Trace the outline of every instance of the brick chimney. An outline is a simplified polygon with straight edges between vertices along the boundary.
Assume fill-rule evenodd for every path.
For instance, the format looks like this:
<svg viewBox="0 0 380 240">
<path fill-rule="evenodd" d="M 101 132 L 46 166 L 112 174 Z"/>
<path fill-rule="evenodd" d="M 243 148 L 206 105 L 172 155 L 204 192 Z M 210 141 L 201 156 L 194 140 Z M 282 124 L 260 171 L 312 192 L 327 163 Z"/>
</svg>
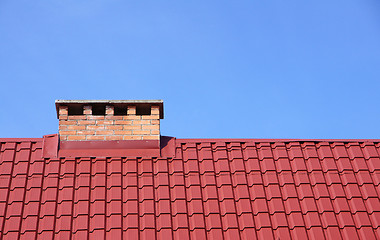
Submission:
<svg viewBox="0 0 380 240">
<path fill-rule="evenodd" d="M 59 120 L 59 135 L 61 141 L 96 141 L 119 140 L 160 140 L 160 119 L 163 119 L 163 100 L 56 100 L 55 103 L 56 104 L 57 116 Z"/>
</svg>

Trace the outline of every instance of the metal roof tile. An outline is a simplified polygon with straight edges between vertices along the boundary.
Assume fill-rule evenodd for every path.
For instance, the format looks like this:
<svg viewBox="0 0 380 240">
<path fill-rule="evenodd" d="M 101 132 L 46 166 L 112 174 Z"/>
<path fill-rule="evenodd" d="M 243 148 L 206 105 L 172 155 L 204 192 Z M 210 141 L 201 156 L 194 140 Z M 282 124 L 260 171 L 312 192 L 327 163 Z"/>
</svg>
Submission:
<svg viewBox="0 0 380 240">
<path fill-rule="evenodd" d="M 225 237 L 252 238 L 263 236 L 278 237 L 308 238 L 357 236 L 357 229 L 360 236 L 372 237 L 378 235 L 380 206 L 379 199 L 380 172 L 378 143 L 346 142 L 291 141 L 287 142 L 276 140 L 272 142 L 246 140 L 232 141 L 182 140 L 177 146 L 176 156 L 172 158 L 130 158 L 112 157 L 41 159 L 42 139 L 32 141 L 2 142 L 0 156 L 0 200 L 0 228 L 3 223 L 5 236 L 20 232 L 24 237 L 38 228 L 39 236 L 70 236 L 81 237 L 94 236 L 136 237 L 165 236 L 169 238 L 180 236 L 187 238 L 194 236 L 207 237 Z M 10 233 L 5 226 L 15 217 L 25 217 Z"/>
<path fill-rule="evenodd" d="M 358 229 L 358 232 L 361 239 L 376 239 L 375 233 L 374 232 L 372 228 L 370 227 L 360 227 L 362 228 Z"/>
<path fill-rule="evenodd" d="M 316 200 L 316 203 L 318 208 L 318 212 L 321 213 L 325 212 L 334 211 L 332 203 L 329 197 L 324 197 Z"/>
<path fill-rule="evenodd" d="M 288 215 L 288 217 L 289 229 L 294 229 L 296 227 L 305 227 L 305 224 L 301 213 L 297 212 L 295 212 Z"/>
<path fill-rule="evenodd" d="M 187 205 L 188 209 L 188 213 L 190 216 L 194 214 L 202 214 L 202 216 L 205 211 L 203 209 L 203 204 L 201 199 L 197 199 L 189 201 Z M 208 200 L 211 201 L 213 200 Z"/>
<path fill-rule="evenodd" d="M 319 216 L 320 215 L 316 212 L 308 212 L 304 215 L 305 225 L 307 229 L 311 229 L 317 227 L 321 227 L 322 225 Z"/>
<path fill-rule="evenodd" d="M 355 239 L 359 240 L 359 237 L 357 231 L 355 227 L 344 227 L 342 230 L 342 234 L 343 238 L 348 239 Z"/>
<path fill-rule="evenodd" d="M 289 198 L 284 201 L 284 203 L 285 209 L 287 214 L 289 214 L 293 212 L 299 212 L 301 211 L 300 204 L 299 200 L 296 198 Z"/>
<path fill-rule="evenodd" d="M 307 234 L 306 230 L 302 227 L 295 227 L 295 228 L 291 230 L 292 239 L 296 239 L 300 240 L 303 239 L 307 239 Z"/>
<path fill-rule="evenodd" d="M 249 187 L 249 191 L 250 197 L 253 201 L 254 200 L 258 198 L 265 198 L 265 193 L 264 186 L 260 185 L 251 185 L 253 186 Z"/>
<path fill-rule="evenodd" d="M 267 228 L 271 228 L 272 226 L 270 220 L 269 214 L 265 212 L 261 212 L 256 215 L 254 215 L 254 217 L 255 225 L 256 229 Z"/>
<path fill-rule="evenodd" d="M 380 225 L 380 212 L 374 212 L 368 216 L 370 217 L 372 224 L 373 228 L 378 229 L 379 229 Z"/>
<path fill-rule="evenodd" d="M 157 217 L 155 221 L 156 221 L 156 228 L 159 230 L 167 228 L 170 228 L 170 230 L 172 225 L 171 220 L 171 215 L 169 214 L 161 214 L 158 216 Z"/>
<path fill-rule="evenodd" d="M 291 240 L 291 237 L 290 232 L 288 227 L 278 227 L 275 231 L 274 229 L 274 234 L 275 238 L 279 239 L 278 238 L 287 240 Z"/>
<path fill-rule="evenodd" d="M 266 228 L 262 228 L 258 230 L 257 231 L 257 235 L 259 239 L 273 239 L 273 232 L 272 228 L 268 227 Z"/>
<path fill-rule="evenodd" d="M 123 229 L 127 230 L 131 229 L 140 227 L 139 226 L 139 218 L 138 214 L 129 214 L 123 217 Z"/>
<path fill-rule="evenodd" d="M 276 229 L 280 227 L 287 227 L 288 225 L 287 219 L 285 213 L 276 213 L 272 215 L 271 216 L 271 220 L 273 229 Z"/>
<path fill-rule="evenodd" d="M 281 187 L 282 197 L 285 200 L 289 198 L 296 198 L 298 197 L 296 187 L 292 184 L 286 184 Z"/>
</svg>

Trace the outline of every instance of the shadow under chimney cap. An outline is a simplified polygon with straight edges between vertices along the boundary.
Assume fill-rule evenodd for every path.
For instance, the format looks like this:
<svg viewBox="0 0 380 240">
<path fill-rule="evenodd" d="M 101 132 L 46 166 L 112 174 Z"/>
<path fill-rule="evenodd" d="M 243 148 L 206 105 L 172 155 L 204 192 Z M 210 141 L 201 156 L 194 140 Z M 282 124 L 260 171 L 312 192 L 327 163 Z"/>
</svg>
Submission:
<svg viewBox="0 0 380 240">
<path fill-rule="evenodd" d="M 83 105 L 102 104 L 114 106 L 116 105 L 119 106 L 129 106 L 146 105 L 146 104 L 159 106 L 160 113 L 160 117 L 162 120 L 164 116 L 163 113 L 163 100 L 55 100 L 56 109 L 57 113 L 57 118 L 59 118 L 59 106 L 64 106 Z"/>
</svg>

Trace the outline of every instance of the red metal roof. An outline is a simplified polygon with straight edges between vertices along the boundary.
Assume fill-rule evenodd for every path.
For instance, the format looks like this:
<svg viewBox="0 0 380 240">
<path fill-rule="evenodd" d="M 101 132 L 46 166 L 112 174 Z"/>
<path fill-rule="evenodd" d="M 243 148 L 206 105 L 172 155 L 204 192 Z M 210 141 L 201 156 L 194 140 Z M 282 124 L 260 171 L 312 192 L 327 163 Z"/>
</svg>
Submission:
<svg viewBox="0 0 380 240">
<path fill-rule="evenodd" d="M 0 139 L 0 239 L 50 239 L 54 237 L 60 239 L 100 239 L 104 238 L 145 239 L 240 239 L 325 239 L 380 239 L 380 144 L 378 140 L 285 140 L 211 139 L 197 140 L 175 139 L 173 146 L 173 156 L 139 157 L 108 156 L 104 157 L 42 157 L 52 146 L 41 139 Z"/>
</svg>

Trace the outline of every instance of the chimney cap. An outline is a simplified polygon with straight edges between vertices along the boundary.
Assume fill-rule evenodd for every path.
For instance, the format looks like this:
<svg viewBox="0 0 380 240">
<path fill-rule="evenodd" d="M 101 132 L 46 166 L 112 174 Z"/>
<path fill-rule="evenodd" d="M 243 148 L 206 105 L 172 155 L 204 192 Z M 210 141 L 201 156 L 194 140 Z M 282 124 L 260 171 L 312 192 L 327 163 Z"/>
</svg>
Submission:
<svg viewBox="0 0 380 240">
<path fill-rule="evenodd" d="M 125 105 L 123 106 L 134 105 L 144 105 L 142 104 L 158 105 L 160 110 L 160 118 L 163 119 L 163 100 L 55 100 L 55 104 L 57 113 L 57 117 L 59 117 L 59 106 L 63 106 L 61 105 L 67 106 L 74 105 L 101 104 L 118 105 L 120 106 Z"/>
</svg>

